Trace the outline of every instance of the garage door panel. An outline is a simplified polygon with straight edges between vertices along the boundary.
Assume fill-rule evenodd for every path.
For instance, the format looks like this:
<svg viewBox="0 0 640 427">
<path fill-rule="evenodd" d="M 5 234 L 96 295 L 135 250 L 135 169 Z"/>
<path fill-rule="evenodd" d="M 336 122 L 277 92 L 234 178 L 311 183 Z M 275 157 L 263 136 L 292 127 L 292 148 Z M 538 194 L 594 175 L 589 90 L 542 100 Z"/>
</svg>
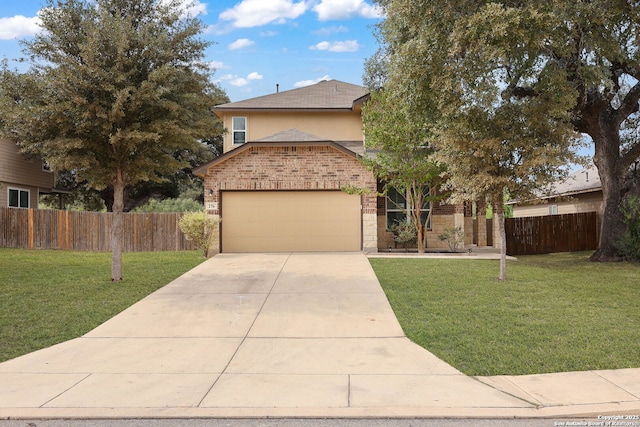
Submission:
<svg viewBox="0 0 640 427">
<path fill-rule="evenodd" d="M 301 251 L 359 251 L 361 247 L 361 225 L 360 198 L 356 195 L 351 195 L 338 191 L 294 191 L 290 192 L 222 192 L 222 251 L 227 252 L 278 252 Z"/>
</svg>

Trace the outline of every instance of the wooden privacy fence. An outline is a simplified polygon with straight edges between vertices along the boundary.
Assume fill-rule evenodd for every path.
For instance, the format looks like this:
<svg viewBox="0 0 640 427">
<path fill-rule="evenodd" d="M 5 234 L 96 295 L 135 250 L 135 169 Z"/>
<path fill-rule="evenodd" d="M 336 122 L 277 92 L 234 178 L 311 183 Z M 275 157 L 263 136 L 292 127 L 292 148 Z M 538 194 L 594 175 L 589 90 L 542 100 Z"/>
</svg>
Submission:
<svg viewBox="0 0 640 427">
<path fill-rule="evenodd" d="M 70 211 L 5 208 L 0 208 L 0 247 L 39 249 L 55 249 L 85 251 L 111 251 L 111 237 L 112 213 L 92 212 L 74 212 Z M 177 224 L 182 213 L 124 213 L 124 234 L 123 251 L 128 252 L 196 250 L 194 243 L 187 240 Z"/>
<path fill-rule="evenodd" d="M 506 251 L 508 255 L 526 255 L 543 254 L 557 252 L 566 252 L 590 250 L 596 250 L 598 245 L 597 232 L 597 212 L 582 213 L 505 219 L 505 226 L 507 245 Z"/>
</svg>

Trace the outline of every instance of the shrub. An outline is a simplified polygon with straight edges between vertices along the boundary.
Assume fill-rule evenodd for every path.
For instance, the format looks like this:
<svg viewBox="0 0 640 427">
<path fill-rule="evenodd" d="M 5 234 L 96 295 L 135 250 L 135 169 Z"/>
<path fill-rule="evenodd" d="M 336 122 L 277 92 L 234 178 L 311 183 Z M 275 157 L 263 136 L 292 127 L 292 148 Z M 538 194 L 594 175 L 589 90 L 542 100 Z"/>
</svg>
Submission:
<svg viewBox="0 0 640 427">
<path fill-rule="evenodd" d="M 406 220 L 393 224 L 390 228 L 390 230 L 393 234 L 393 238 L 396 243 L 405 244 L 415 242 L 417 238 L 417 231 L 416 227 L 414 223 L 408 220 Z"/>
<path fill-rule="evenodd" d="M 132 211 L 134 212 L 197 212 L 203 210 L 203 205 L 195 200 L 186 198 L 179 198 L 175 199 L 167 199 L 159 201 L 155 199 L 152 199 Z"/>
<path fill-rule="evenodd" d="M 622 237 L 616 242 L 616 248 L 625 259 L 630 260 L 640 261 L 640 197 L 634 196 L 626 197 L 621 204 L 620 208 L 624 216 L 624 222 L 626 226 L 626 230 Z"/>
<path fill-rule="evenodd" d="M 461 227 L 451 227 L 444 230 L 438 237 L 440 241 L 446 241 L 449 248 L 450 252 L 456 252 L 459 246 L 464 243 L 464 232 Z"/>
<path fill-rule="evenodd" d="M 210 247 L 216 232 L 216 228 L 218 221 L 209 216 L 203 211 L 198 212 L 189 212 L 184 214 L 179 221 L 179 226 L 187 239 L 195 242 L 198 248 L 203 251 L 204 256 L 208 257 Z"/>
</svg>

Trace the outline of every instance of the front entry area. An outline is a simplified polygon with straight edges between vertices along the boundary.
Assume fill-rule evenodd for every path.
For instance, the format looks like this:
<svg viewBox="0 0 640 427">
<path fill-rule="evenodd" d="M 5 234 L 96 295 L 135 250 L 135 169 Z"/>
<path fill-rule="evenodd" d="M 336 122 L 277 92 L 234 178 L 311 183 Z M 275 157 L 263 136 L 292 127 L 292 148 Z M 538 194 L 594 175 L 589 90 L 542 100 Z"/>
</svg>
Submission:
<svg viewBox="0 0 640 427">
<path fill-rule="evenodd" d="M 222 191 L 221 196 L 221 252 L 315 252 L 338 251 L 362 251 L 361 199 L 359 195 L 350 195 L 340 191 Z"/>
</svg>

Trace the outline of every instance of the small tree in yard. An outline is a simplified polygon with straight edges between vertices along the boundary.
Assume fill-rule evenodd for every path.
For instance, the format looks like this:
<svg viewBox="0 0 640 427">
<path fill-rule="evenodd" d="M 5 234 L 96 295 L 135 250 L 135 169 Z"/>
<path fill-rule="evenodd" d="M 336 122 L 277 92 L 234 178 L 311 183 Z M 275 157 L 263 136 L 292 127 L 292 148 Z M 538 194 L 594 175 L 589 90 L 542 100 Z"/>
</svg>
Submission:
<svg viewBox="0 0 640 427">
<path fill-rule="evenodd" d="M 202 211 L 198 212 L 189 212 L 183 215 L 179 221 L 179 226 L 187 239 L 187 240 L 194 241 L 197 247 L 202 251 L 204 256 L 208 257 L 210 247 L 215 236 L 216 228 L 218 221 L 208 216 L 206 212 Z"/>
<path fill-rule="evenodd" d="M 211 110 L 213 96 L 220 93 L 210 81 L 210 69 L 203 61 L 205 48 L 210 44 L 198 38 L 204 27 L 200 20 L 189 15 L 183 0 L 48 0 L 40 15 L 44 31 L 25 44 L 27 53 L 32 59 L 31 71 L 21 74 L 4 68 L 0 74 L 0 129 L 5 137 L 17 142 L 24 151 L 42 156 L 54 170 L 74 171 L 78 180 L 97 190 L 113 188 L 112 264 L 111 275 L 114 281 L 122 280 L 123 202 L 125 188 L 144 181 L 156 181 L 187 166 L 175 153 L 182 150 L 198 151 L 199 140 L 216 134 L 217 122 Z"/>
<path fill-rule="evenodd" d="M 432 208 L 423 219 L 424 208 L 432 202 L 444 198 L 436 192 L 443 182 L 444 164 L 435 160 L 430 143 L 432 136 L 427 122 L 415 120 L 408 109 L 403 106 L 402 95 L 387 88 L 373 92 L 363 111 L 363 119 L 367 149 L 379 150 L 374 157 L 363 160 L 372 169 L 377 178 L 385 182 L 385 193 L 392 188 L 406 195 L 409 220 L 415 227 L 418 252 L 423 253 L 426 247 L 426 229 L 431 218 Z"/>
<path fill-rule="evenodd" d="M 444 230 L 438 237 L 440 241 L 446 241 L 449 248 L 450 252 L 456 252 L 459 246 L 464 243 L 464 232 L 461 227 L 452 227 Z"/>
<path fill-rule="evenodd" d="M 505 193 L 514 198 L 525 198 L 544 186 L 565 176 L 568 171 L 562 166 L 575 160 L 574 150 L 578 140 L 571 111 L 576 104 L 577 86 L 569 77 L 590 74 L 578 68 L 568 70 L 563 66 L 576 63 L 564 52 L 572 46 L 572 41 L 559 37 L 557 47 L 548 43 L 556 40 L 543 30 L 552 19 L 554 25 L 571 27 L 573 15 L 567 13 L 556 18 L 552 7 L 576 2 L 520 2 L 376 0 L 387 18 L 379 24 L 383 56 L 388 59 L 390 72 L 384 88 L 396 98 L 414 126 L 421 128 L 423 123 L 431 130 L 430 147 L 435 150 L 435 158 L 447 165 L 447 187 L 451 192 L 450 202 L 486 200 L 494 209 L 501 236 L 500 279 L 506 279 L 506 251 L 503 208 Z M 536 14 L 535 6 L 550 9 Z M 588 58 L 596 54 L 579 52 Z M 578 24 L 576 37 L 582 35 Z M 397 113 L 392 110 L 386 114 L 392 116 Z"/>
</svg>

